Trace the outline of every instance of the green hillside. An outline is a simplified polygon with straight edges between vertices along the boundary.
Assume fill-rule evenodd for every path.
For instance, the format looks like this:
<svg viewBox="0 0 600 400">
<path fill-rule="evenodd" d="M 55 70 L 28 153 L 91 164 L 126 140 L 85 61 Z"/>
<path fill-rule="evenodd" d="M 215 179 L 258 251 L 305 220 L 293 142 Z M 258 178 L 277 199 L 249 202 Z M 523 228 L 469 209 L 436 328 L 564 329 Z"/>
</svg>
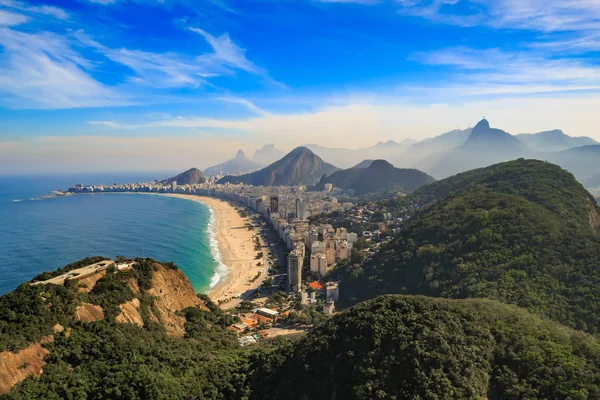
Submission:
<svg viewBox="0 0 600 400">
<path fill-rule="evenodd" d="M 421 171 L 414 169 L 401 169 L 393 167 L 393 165 L 383 160 L 375 160 L 367 168 L 352 168 L 335 172 L 328 176 L 324 176 L 316 186 L 317 190 L 323 190 L 325 183 L 331 183 L 335 187 L 345 189 L 353 189 L 359 194 L 373 193 L 382 190 L 398 190 L 405 193 L 409 193 L 422 186 L 429 183 L 434 182 L 434 178 Z"/>
<path fill-rule="evenodd" d="M 260 358 L 254 375 L 257 384 L 253 389 L 254 398 L 261 399 L 518 399 L 591 399 L 600 397 L 600 346 L 594 338 L 543 319 L 515 307 L 488 300 L 450 300 L 408 296 L 384 296 L 355 306 L 315 329 L 297 343 L 275 349 Z"/>
<path fill-rule="evenodd" d="M 452 192 L 416 215 L 394 240 L 381 248 L 378 256 L 362 265 L 346 265 L 341 271 L 344 277 L 341 289 L 342 303 L 346 305 L 387 293 L 418 294 L 451 298 L 490 298 L 520 306 L 569 326 L 595 333 L 600 327 L 600 239 L 592 227 L 597 211 L 588 194 L 568 173 L 550 164 L 526 161 L 516 161 L 471 172 L 475 185 L 466 184 L 465 174 L 432 184 L 419 190 L 414 194 L 432 199 Z"/>
<path fill-rule="evenodd" d="M 543 161 L 519 159 L 514 161 L 507 162 L 465 172 L 456 175 L 419 188 L 410 197 L 424 205 L 440 199 L 452 193 L 476 186 L 481 186 L 497 192 L 519 196 L 538 204 L 564 217 L 572 218 L 573 221 L 584 226 L 589 226 L 590 211 L 597 211 L 593 198 L 580 183 L 576 181 L 572 174 L 555 165 Z"/>
</svg>

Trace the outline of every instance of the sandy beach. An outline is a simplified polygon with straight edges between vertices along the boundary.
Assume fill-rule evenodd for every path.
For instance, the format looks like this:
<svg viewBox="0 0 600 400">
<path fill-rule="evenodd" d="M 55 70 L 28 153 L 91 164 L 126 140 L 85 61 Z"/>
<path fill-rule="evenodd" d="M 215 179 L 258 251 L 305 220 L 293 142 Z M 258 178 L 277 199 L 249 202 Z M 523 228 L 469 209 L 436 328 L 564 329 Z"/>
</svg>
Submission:
<svg viewBox="0 0 600 400">
<path fill-rule="evenodd" d="M 210 290 L 208 294 L 214 302 L 224 301 L 258 287 L 266 276 L 265 259 L 255 259 L 258 252 L 254 250 L 254 244 L 252 240 L 255 230 L 249 230 L 245 224 L 250 221 L 246 218 L 241 217 L 233 205 L 223 200 L 202 196 L 179 194 L 164 194 L 168 196 L 187 199 L 203 203 L 212 209 L 216 218 L 216 230 L 222 262 L 227 268 L 226 274 L 215 287 Z M 221 308 L 231 308 L 239 304 L 240 299 L 233 299 L 222 304 Z M 253 282 L 249 282 L 258 274 L 259 270 L 263 270 L 263 274 Z M 263 264 L 257 267 L 258 262 Z"/>
</svg>

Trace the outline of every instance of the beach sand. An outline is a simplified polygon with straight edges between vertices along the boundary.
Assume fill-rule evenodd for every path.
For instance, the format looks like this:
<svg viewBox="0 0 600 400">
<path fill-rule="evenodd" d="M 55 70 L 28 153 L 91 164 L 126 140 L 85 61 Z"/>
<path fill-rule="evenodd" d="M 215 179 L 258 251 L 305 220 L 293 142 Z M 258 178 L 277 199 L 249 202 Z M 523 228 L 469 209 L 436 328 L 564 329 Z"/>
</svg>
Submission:
<svg viewBox="0 0 600 400">
<path fill-rule="evenodd" d="M 222 262 L 227 268 L 225 274 L 216 286 L 209 290 L 208 295 L 217 304 L 240 294 L 247 299 L 250 290 L 256 289 L 266 277 L 267 273 L 265 265 L 265 259 L 256 259 L 257 251 L 254 250 L 254 243 L 251 238 L 256 234 L 255 229 L 249 230 L 245 224 L 251 222 L 246 218 L 241 217 L 235 207 L 226 201 L 215 198 L 202 196 L 179 194 L 164 194 L 168 196 L 187 199 L 199 202 L 208 206 L 213 210 L 216 220 L 216 227 L 217 239 Z M 232 308 L 238 305 L 241 299 L 233 299 L 220 305 L 223 309 Z M 258 274 L 259 270 L 263 270 L 260 278 L 251 283 L 250 281 Z M 263 264 L 257 267 L 258 262 Z"/>
</svg>

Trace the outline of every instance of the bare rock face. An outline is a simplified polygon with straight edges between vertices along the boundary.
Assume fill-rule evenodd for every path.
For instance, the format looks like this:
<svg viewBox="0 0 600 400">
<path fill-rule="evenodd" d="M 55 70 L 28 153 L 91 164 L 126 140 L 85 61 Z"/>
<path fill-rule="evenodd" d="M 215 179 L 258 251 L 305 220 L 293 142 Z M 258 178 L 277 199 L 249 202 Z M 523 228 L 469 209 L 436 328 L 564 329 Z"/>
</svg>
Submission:
<svg viewBox="0 0 600 400">
<path fill-rule="evenodd" d="M 83 303 L 77 307 L 75 313 L 75 320 L 89 323 L 104 319 L 104 314 L 103 310 L 101 306 L 88 303 Z"/>
<path fill-rule="evenodd" d="M 9 392 L 13 386 L 31 376 L 38 376 L 42 374 L 45 363 L 44 358 L 50 352 L 41 345 L 54 339 L 50 336 L 45 338 L 41 343 L 32 344 L 17 353 L 6 351 L 0 353 L 0 396 Z"/>
</svg>

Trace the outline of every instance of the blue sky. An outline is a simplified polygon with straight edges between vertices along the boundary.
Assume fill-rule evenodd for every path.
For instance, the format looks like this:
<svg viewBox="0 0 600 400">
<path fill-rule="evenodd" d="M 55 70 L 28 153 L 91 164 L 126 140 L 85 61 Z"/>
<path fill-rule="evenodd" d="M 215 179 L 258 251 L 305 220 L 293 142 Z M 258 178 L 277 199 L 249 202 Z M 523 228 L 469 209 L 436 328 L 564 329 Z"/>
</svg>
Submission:
<svg viewBox="0 0 600 400">
<path fill-rule="evenodd" d="M 178 168 L 192 164 L 204 167 L 232 156 L 239 147 L 249 152 L 270 142 L 285 150 L 308 142 L 340 147 L 361 147 L 381 140 L 430 137 L 458 127 L 466 127 L 486 115 L 492 124 L 513 133 L 530 132 L 559 128 L 574 136 L 588 135 L 600 140 L 599 96 L 600 2 L 585 0 L 259 0 L 156 1 L 152 0 L 90 0 L 33 2 L 0 0 L 0 169 L 8 174 L 40 169 L 52 171 L 119 169 Z"/>
</svg>

